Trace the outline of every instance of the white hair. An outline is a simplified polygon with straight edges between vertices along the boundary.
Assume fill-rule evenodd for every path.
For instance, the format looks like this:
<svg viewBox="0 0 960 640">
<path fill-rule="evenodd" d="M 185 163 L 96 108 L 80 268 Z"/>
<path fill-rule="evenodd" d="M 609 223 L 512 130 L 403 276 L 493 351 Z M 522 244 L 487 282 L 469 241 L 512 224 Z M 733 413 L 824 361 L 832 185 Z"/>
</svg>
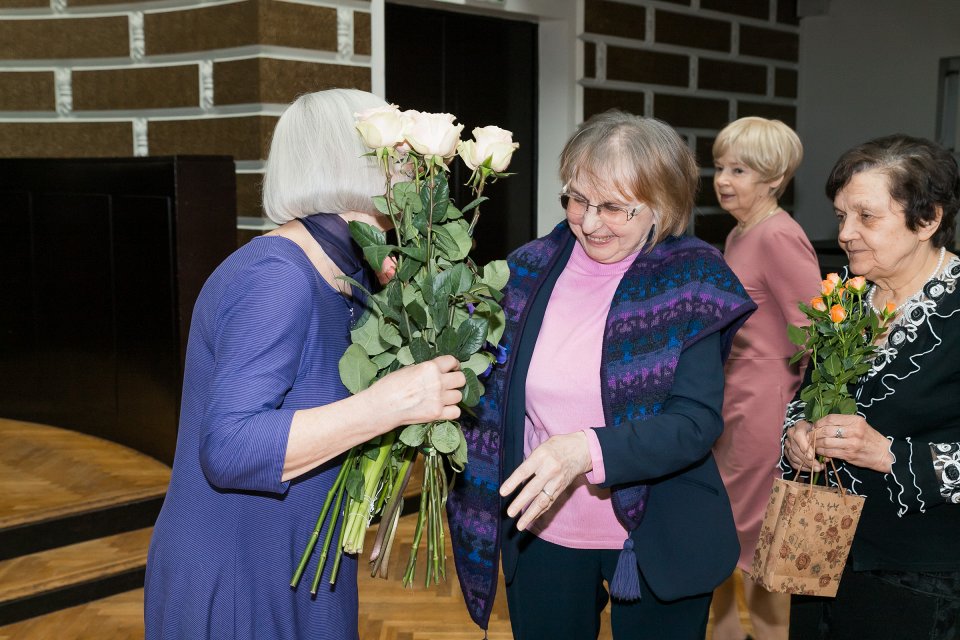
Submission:
<svg viewBox="0 0 960 640">
<path fill-rule="evenodd" d="M 318 213 L 341 213 L 347 211 L 375 212 L 371 198 L 385 192 L 386 179 L 375 158 L 363 155 L 371 150 L 366 148 L 354 126 L 355 113 L 386 104 L 383 100 L 368 92 L 351 89 L 332 89 L 301 95 L 283 112 L 275 128 L 265 171 L 263 191 L 263 208 L 269 218 L 279 224 Z"/>
</svg>

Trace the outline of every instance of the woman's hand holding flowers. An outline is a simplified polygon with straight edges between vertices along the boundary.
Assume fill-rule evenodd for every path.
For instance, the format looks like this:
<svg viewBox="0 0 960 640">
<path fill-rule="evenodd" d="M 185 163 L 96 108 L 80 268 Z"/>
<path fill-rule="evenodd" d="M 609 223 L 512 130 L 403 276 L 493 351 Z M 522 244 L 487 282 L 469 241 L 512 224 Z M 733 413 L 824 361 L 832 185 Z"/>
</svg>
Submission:
<svg viewBox="0 0 960 640">
<path fill-rule="evenodd" d="M 382 405 L 386 426 L 385 431 L 398 425 L 427 423 L 439 420 L 457 420 L 460 416 L 461 410 L 458 404 L 462 399 L 461 389 L 466 382 L 465 375 L 459 369 L 460 362 L 453 356 L 443 355 L 422 363 L 402 368 L 380 379 L 363 392 Z"/>
<path fill-rule="evenodd" d="M 816 453 L 827 458 L 837 458 L 859 467 L 885 473 L 890 473 L 893 459 L 890 449 L 890 441 L 868 424 L 862 416 L 830 414 L 817 421 L 814 427 L 818 433 L 816 440 Z"/>
<path fill-rule="evenodd" d="M 521 484 L 526 483 L 507 509 L 507 513 L 511 518 L 523 512 L 517 524 L 518 530 L 524 530 L 536 519 L 548 511 L 558 497 L 576 477 L 592 470 L 592 461 L 586 436 L 583 431 L 551 437 L 535 449 L 501 486 L 500 495 L 506 497 L 515 491 Z"/>
<path fill-rule="evenodd" d="M 794 469 L 821 472 L 825 466 L 816 456 L 821 456 L 825 462 L 827 458 L 837 458 L 859 467 L 889 474 L 893 461 L 889 440 L 873 428 L 859 415 L 828 414 L 812 425 L 805 421 L 800 421 L 786 430 L 785 450 L 786 458 Z"/>
<path fill-rule="evenodd" d="M 787 429 L 784 445 L 784 449 L 787 460 L 793 468 L 800 471 L 809 470 L 816 472 L 822 471 L 823 465 L 817 459 L 813 444 L 813 426 L 805 420 L 800 420 Z"/>
</svg>

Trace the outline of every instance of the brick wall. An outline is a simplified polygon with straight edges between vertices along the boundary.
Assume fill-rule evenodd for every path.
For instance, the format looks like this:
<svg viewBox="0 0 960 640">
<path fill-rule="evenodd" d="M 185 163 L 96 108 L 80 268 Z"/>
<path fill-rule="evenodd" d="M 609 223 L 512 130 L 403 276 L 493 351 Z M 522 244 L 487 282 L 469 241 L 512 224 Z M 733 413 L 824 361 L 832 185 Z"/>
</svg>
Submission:
<svg viewBox="0 0 960 640">
<path fill-rule="evenodd" d="M 259 199 L 263 167 L 273 127 L 283 107 L 301 93 L 338 86 L 371 89 L 371 25 L 369 0 L 151 0 L 0 0 L 0 149 L 0 157 L 100 157 L 187 154 L 231 154 L 237 162 L 238 216 L 253 228 L 262 214 Z"/>
<path fill-rule="evenodd" d="M 795 0 L 584 0 L 584 64 L 583 91 L 584 117 L 614 107 L 661 119 L 675 127 L 687 140 L 702 168 L 702 183 L 695 222 L 695 234 L 711 242 L 720 243 L 735 220 L 719 208 L 712 190 L 712 144 L 717 133 L 726 123 L 740 117 L 754 115 L 779 119 L 796 128 L 797 83 L 799 32 Z M 792 186 L 780 201 L 789 209 L 793 191 Z"/>
</svg>

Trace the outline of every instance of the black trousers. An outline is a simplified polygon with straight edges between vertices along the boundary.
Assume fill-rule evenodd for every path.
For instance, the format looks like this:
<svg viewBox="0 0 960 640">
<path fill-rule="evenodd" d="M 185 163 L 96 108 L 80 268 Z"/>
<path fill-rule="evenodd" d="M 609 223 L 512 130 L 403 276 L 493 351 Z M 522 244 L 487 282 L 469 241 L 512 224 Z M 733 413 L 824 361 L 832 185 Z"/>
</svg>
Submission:
<svg viewBox="0 0 960 640">
<path fill-rule="evenodd" d="M 528 534 L 523 542 L 516 572 L 511 582 L 507 584 L 508 605 L 515 640 L 596 640 L 600 629 L 600 616 L 610 598 L 604 583 L 612 580 L 620 550 L 573 549 L 556 545 Z M 611 608 L 611 625 L 614 640 L 704 640 L 712 593 L 670 602 L 661 601 L 655 597 L 641 577 L 641 600 L 633 602 L 613 601 Z"/>
<path fill-rule="evenodd" d="M 835 599 L 806 596 L 793 596 L 791 603 L 790 640 L 960 640 L 960 572 L 901 572 L 879 571 L 853 572 L 848 568 L 844 573 Z"/>
</svg>

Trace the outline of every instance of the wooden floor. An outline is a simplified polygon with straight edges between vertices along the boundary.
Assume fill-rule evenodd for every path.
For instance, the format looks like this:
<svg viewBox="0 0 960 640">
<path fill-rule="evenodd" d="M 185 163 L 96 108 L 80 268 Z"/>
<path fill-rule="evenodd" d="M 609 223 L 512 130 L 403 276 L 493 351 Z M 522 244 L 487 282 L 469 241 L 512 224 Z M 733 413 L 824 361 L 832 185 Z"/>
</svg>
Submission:
<svg viewBox="0 0 960 640">
<path fill-rule="evenodd" d="M 94 510 L 123 501 L 140 500 L 164 494 L 170 473 L 169 467 L 128 448 L 77 432 L 43 425 L 0 418 L 0 528 L 12 527 Z"/>
<path fill-rule="evenodd" d="M 0 512 L 0 523 L 23 523 L 101 506 L 122 493 L 133 498 L 151 495 L 167 482 L 169 471 L 164 465 L 147 463 L 110 443 L 101 450 L 93 438 L 50 428 L 37 428 L 0 419 Z M 399 583 L 412 540 L 416 514 L 401 517 L 388 580 L 374 579 L 362 571 L 359 580 L 360 605 L 359 616 L 361 640 L 479 640 L 484 635 L 470 619 L 462 599 L 447 536 L 447 582 L 427 589 L 422 586 L 423 566 L 419 568 L 417 585 L 407 589 Z M 144 561 L 150 528 L 90 540 L 0 562 L 0 601 L 6 591 L 17 589 L 22 593 L 56 588 L 59 580 L 82 584 L 91 566 L 120 570 Z M 143 589 L 136 589 L 0 627 L 0 640 L 138 640 L 143 638 Z M 502 578 L 488 632 L 489 640 L 512 639 Z M 609 614 L 603 614 L 600 640 L 610 640 Z M 370 548 L 376 529 L 369 531 L 366 548 Z"/>
</svg>

